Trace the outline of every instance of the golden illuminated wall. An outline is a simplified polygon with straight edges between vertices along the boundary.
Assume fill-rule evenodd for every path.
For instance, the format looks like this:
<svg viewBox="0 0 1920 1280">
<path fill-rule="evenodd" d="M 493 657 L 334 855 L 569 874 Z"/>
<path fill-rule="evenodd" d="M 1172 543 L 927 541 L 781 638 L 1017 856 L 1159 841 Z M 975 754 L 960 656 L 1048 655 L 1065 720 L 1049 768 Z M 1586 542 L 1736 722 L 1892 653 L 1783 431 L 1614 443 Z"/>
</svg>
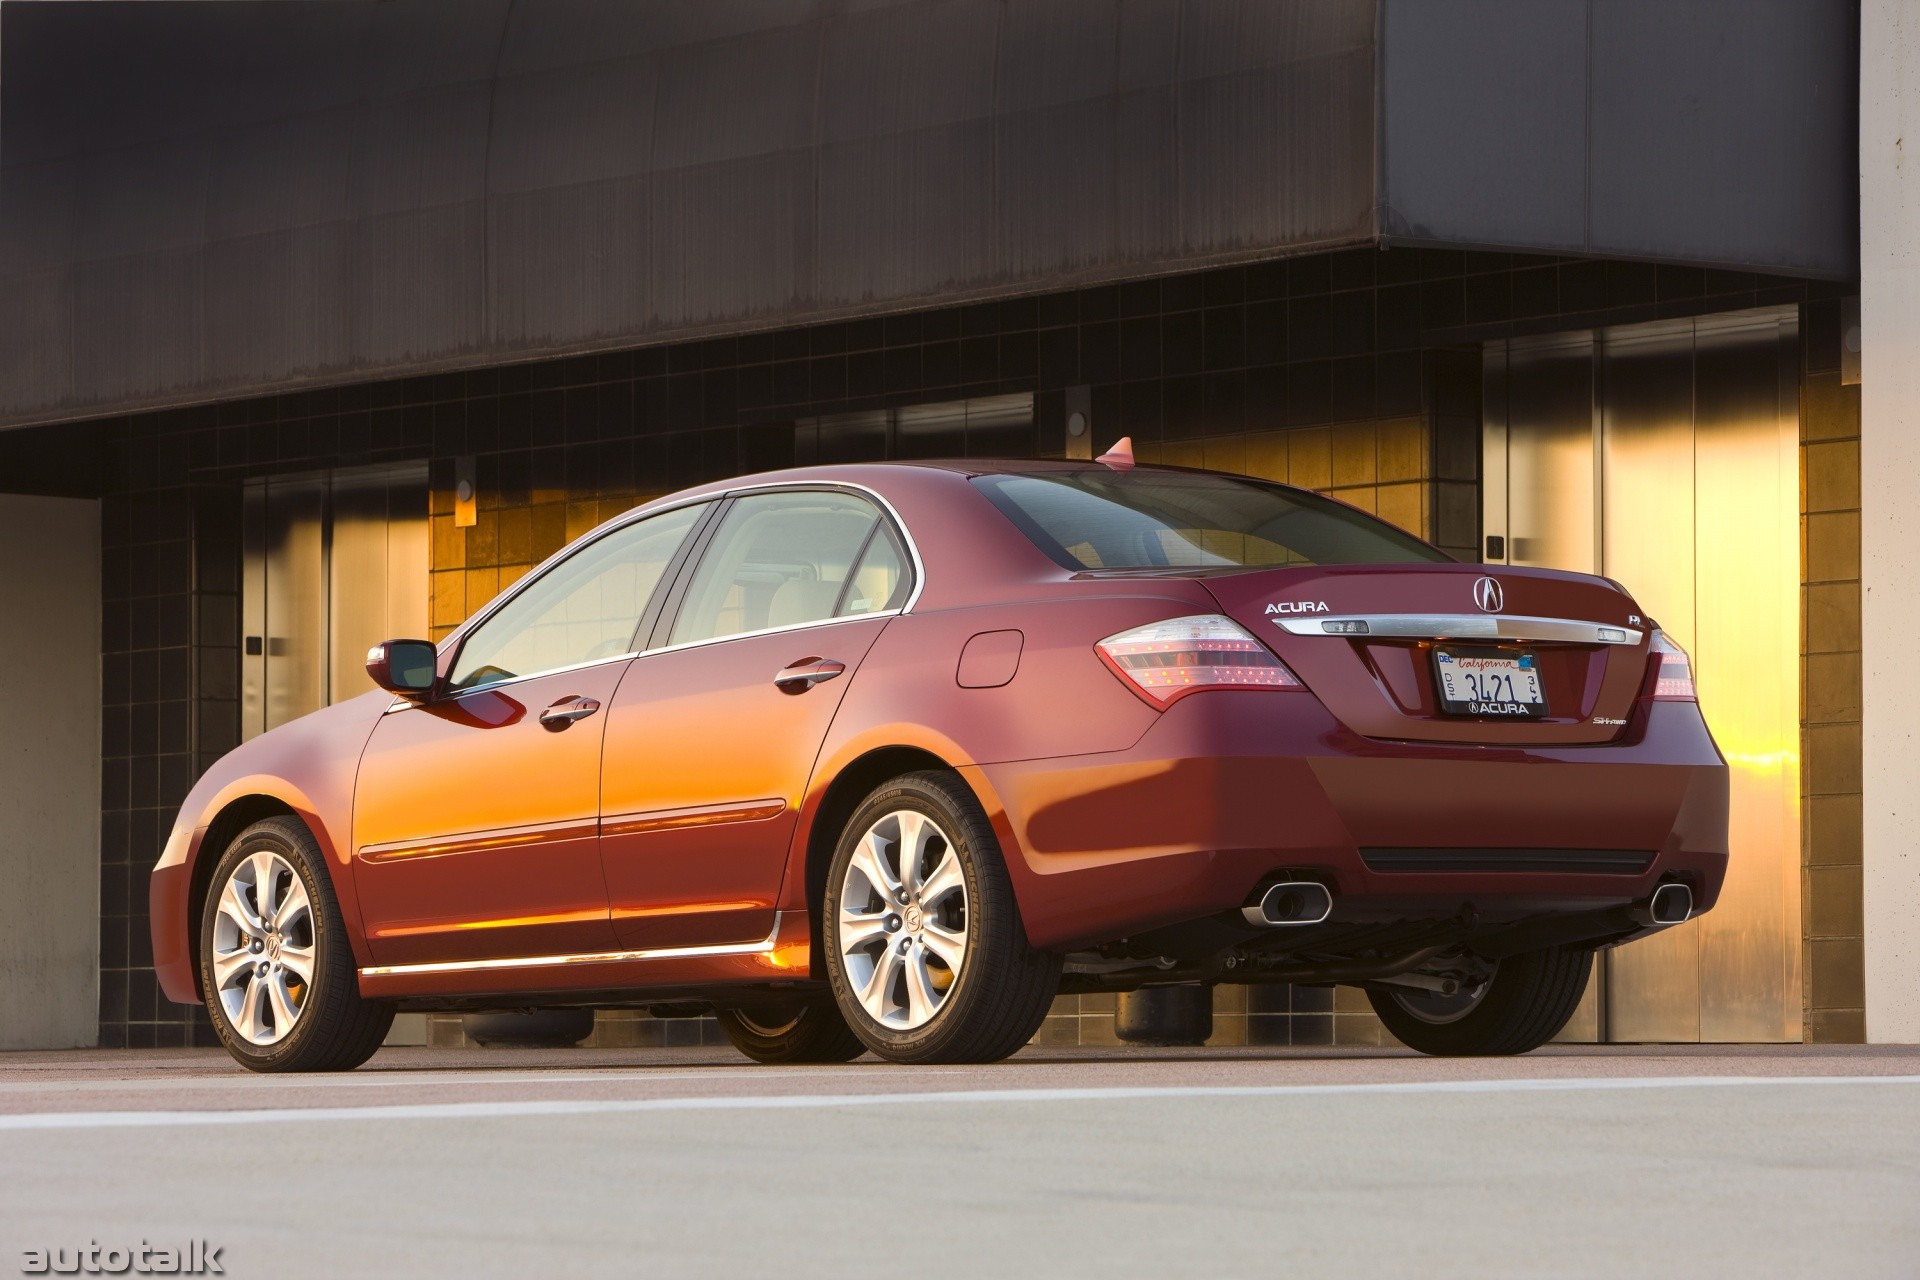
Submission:
<svg viewBox="0 0 1920 1280">
<path fill-rule="evenodd" d="M 1509 562 L 1602 573 L 1619 580 L 1694 657 L 1702 708 L 1731 769 L 1730 868 L 1719 905 L 1699 920 L 1602 955 L 1597 981 L 1567 1038 L 1625 1041 L 1794 1041 L 1802 1038 L 1801 809 L 1798 320 L 1795 309 L 1783 308 L 1491 344 L 1486 356 L 1487 532 L 1507 538 Z"/>
</svg>

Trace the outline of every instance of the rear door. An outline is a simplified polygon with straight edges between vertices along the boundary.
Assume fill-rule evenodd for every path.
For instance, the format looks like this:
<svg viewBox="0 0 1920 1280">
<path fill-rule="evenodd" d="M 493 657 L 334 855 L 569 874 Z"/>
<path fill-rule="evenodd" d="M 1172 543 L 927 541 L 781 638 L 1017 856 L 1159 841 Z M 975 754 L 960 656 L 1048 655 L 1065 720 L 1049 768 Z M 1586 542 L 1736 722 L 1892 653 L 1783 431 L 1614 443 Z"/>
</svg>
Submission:
<svg viewBox="0 0 1920 1280">
<path fill-rule="evenodd" d="M 913 589 L 910 559 L 900 534 L 870 497 L 841 489 L 784 489 L 747 494 L 731 501 L 654 631 L 655 648 L 631 663 L 607 715 L 601 845 L 615 936 L 622 946 L 641 949 L 753 942 L 769 935 L 801 798 L 831 720 L 863 657 Z"/>
</svg>

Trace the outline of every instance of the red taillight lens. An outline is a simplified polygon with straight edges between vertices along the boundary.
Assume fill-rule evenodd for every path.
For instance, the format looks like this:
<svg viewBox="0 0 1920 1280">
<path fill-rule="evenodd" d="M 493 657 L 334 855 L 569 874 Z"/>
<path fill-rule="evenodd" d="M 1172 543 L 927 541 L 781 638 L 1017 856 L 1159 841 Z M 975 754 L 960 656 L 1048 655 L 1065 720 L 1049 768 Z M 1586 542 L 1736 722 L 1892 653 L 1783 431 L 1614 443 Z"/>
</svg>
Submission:
<svg viewBox="0 0 1920 1280">
<path fill-rule="evenodd" d="M 1652 635 L 1651 650 L 1656 667 L 1653 699 L 1660 700 L 1695 702 L 1697 698 L 1689 654 L 1662 631 L 1656 629 Z"/>
<path fill-rule="evenodd" d="M 1283 663 L 1233 620 L 1220 615 L 1198 615 L 1167 620 L 1118 633 L 1099 642 L 1095 649 L 1118 674 L 1156 706 L 1164 706 L 1187 693 L 1221 687 L 1303 688 L 1299 679 Z"/>
</svg>

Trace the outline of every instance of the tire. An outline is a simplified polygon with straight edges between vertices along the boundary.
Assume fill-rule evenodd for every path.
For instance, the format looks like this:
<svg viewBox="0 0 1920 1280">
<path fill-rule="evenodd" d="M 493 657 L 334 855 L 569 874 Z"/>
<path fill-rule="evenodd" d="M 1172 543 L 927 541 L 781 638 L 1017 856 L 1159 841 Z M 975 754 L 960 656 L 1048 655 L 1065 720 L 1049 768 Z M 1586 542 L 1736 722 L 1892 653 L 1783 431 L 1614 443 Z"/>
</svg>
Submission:
<svg viewBox="0 0 1920 1280">
<path fill-rule="evenodd" d="M 321 851 L 308 828 L 294 817 L 276 817 L 252 825 L 237 837 L 215 867 L 201 915 L 199 958 L 201 989 L 217 1034 L 234 1059 L 249 1070 L 267 1073 L 351 1070 L 367 1060 L 383 1042 L 395 1014 L 392 1005 L 360 998 L 353 955 Z M 271 927 L 259 916 L 261 875 L 270 878 L 269 901 L 278 920 Z M 301 979 L 300 967 L 307 968 L 311 981 Z"/>
<path fill-rule="evenodd" d="M 976 797 L 953 773 L 926 771 L 904 775 L 881 786 L 856 810 L 844 829 L 828 872 L 822 912 L 822 934 L 833 998 L 847 1024 L 872 1053 L 891 1062 L 914 1064 L 994 1062 L 1014 1054 L 1037 1032 L 1058 989 L 1062 961 L 1029 945 L 997 838 Z M 901 848 L 909 844 L 920 851 L 909 881 L 902 877 Z"/>
<path fill-rule="evenodd" d="M 1452 999 L 1393 991 L 1369 990 L 1370 1003 L 1389 1031 L 1407 1047 L 1434 1056 L 1503 1056 L 1530 1052 L 1558 1034 L 1574 1013 L 1588 985 L 1592 952 L 1582 948 L 1554 948 L 1502 958 L 1484 986 L 1473 997 Z"/>
<path fill-rule="evenodd" d="M 716 1010 L 716 1020 L 735 1047 L 752 1060 L 770 1064 L 833 1063 L 848 1062 L 866 1052 L 866 1046 L 846 1023 L 833 1003 L 819 999 Z"/>
</svg>

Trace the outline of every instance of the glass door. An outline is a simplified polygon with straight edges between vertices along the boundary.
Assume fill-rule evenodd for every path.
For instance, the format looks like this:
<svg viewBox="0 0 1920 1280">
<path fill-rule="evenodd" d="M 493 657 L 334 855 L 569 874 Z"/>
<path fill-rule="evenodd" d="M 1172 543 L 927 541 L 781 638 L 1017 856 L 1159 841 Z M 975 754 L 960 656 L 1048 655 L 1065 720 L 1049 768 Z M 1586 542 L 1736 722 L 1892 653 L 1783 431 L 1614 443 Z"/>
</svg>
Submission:
<svg viewBox="0 0 1920 1280">
<path fill-rule="evenodd" d="M 1777 309 L 1489 343 L 1484 352 L 1483 510 L 1488 561 L 1595 572 L 1622 582 L 1693 656 L 1703 711 L 1731 768 L 1733 862 L 1716 910 L 1698 920 L 1601 955 L 1595 982 L 1564 1039 L 1622 1041 L 1797 1041 L 1801 1038 L 1799 761 L 1798 336 L 1794 309 Z"/>
<path fill-rule="evenodd" d="M 363 665 L 367 648 L 385 638 L 427 636 L 430 591 L 427 474 L 422 463 L 248 481 L 244 495 L 244 565 L 242 679 L 242 734 L 248 738 L 324 706 L 371 690 Z"/>
</svg>

